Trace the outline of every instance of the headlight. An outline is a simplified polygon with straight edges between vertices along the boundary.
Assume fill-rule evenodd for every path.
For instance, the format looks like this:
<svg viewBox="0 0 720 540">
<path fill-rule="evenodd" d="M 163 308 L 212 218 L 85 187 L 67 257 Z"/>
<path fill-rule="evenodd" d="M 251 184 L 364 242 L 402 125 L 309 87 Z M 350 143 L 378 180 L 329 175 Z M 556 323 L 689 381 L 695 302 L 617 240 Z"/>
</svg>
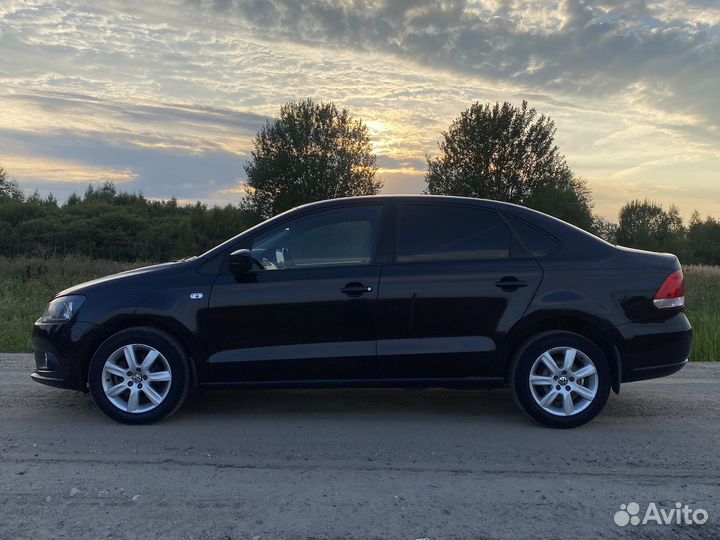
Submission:
<svg viewBox="0 0 720 540">
<path fill-rule="evenodd" d="M 71 295 L 69 296 L 63 296 L 55 299 L 50 302 L 46 310 L 41 317 L 41 322 L 45 323 L 50 322 L 64 322 L 72 318 L 79 308 L 85 301 L 85 297 L 80 295 Z"/>
</svg>

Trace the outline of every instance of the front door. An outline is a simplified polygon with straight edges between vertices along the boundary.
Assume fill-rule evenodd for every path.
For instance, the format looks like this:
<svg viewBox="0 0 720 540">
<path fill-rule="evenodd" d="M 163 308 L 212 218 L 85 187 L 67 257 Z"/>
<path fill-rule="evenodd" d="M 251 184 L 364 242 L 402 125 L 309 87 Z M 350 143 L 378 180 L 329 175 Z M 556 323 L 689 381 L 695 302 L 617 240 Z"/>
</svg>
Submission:
<svg viewBox="0 0 720 540">
<path fill-rule="evenodd" d="M 366 376 L 374 378 L 422 378 L 503 377 L 503 367 L 496 360 L 496 352 L 505 334 L 523 315 L 541 280 L 541 269 L 535 260 L 525 254 L 516 243 L 498 212 L 467 205 L 407 203 L 400 205 L 396 228 L 396 261 L 383 267 L 379 301 L 378 356 L 365 364 Z"/>
<path fill-rule="evenodd" d="M 241 381 L 245 380 L 268 381 L 354 378 L 358 376 L 359 359 L 376 355 L 376 314 L 380 267 L 373 259 L 383 205 L 366 204 L 307 213 L 264 232 L 252 240 L 251 252 L 256 266 L 251 272 L 238 276 L 222 270 L 212 289 L 209 310 L 209 368 L 212 379 Z"/>
</svg>

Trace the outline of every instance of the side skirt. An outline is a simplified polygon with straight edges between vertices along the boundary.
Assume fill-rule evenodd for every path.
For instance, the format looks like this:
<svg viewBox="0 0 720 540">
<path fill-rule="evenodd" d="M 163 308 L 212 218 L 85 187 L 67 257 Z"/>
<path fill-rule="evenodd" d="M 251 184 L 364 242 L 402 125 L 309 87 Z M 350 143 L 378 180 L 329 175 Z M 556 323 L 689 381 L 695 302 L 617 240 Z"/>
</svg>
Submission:
<svg viewBox="0 0 720 540">
<path fill-rule="evenodd" d="M 424 378 L 396 379 L 331 379 L 293 380 L 263 381 L 209 382 L 202 383 L 198 386 L 203 390 L 234 388 L 264 389 L 299 388 L 311 389 L 318 388 L 416 388 L 420 387 L 451 388 L 499 388 L 507 385 L 504 377 L 464 377 L 462 378 L 444 378 L 440 379 Z"/>
</svg>

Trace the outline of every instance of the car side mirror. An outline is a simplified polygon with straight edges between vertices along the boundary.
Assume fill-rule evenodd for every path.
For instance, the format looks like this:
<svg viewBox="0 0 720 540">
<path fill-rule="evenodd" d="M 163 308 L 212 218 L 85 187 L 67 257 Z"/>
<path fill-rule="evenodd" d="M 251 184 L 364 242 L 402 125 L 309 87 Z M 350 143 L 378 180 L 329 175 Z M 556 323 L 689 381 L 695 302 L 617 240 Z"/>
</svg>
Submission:
<svg viewBox="0 0 720 540">
<path fill-rule="evenodd" d="M 250 250 L 246 249 L 240 249 L 231 253 L 229 257 L 229 267 L 231 272 L 236 275 L 248 272 L 253 268 L 253 261 Z"/>
</svg>

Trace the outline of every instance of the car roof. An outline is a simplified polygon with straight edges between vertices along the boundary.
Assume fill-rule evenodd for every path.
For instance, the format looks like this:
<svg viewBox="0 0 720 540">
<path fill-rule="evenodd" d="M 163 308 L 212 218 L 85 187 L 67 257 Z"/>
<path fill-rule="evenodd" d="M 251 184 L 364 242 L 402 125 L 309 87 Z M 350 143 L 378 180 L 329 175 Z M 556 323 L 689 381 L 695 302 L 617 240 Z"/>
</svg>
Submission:
<svg viewBox="0 0 720 540">
<path fill-rule="evenodd" d="M 444 203 L 453 202 L 501 208 L 513 207 L 522 209 L 523 207 L 515 204 L 488 199 L 445 195 L 402 194 L 385 194 L 381 195 L 376 195 L 358 196 L 337 198 L 314 202 L 303 205 L 296 208 L 309 208 L 314 206 L 329 205 L 343 205 L 354 202 L 386 202 L 390 201 L 399 202 L 426 203 Z"/>
</svg>

